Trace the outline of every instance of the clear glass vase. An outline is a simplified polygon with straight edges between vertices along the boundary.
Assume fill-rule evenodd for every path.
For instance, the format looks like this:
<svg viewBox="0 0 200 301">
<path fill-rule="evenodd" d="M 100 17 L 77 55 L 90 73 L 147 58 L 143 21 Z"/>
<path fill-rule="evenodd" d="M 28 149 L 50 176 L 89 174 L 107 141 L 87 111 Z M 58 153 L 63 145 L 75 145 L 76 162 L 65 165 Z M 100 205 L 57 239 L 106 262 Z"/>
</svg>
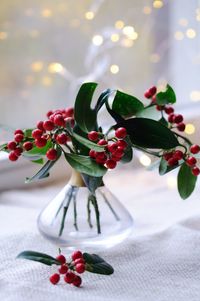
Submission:
<svg viewBox="0 0 200 301">
<path fill-rule="evenodd" d="M 96 190 L 95 195 L 92 195 L 82 180 L 81 175 L 74 171 L 69 182 L 61 191 L 44 209 L 38 217 L 38 227 L 41 234 L 47 239 L 58 246 L 72 248 L 81 248 L 102 249 L 111 247 L 121 242 L 132 232 L 133 220 L 130 214 L 111 192 L 104 186 L 100 187 Z"/>
</svg>

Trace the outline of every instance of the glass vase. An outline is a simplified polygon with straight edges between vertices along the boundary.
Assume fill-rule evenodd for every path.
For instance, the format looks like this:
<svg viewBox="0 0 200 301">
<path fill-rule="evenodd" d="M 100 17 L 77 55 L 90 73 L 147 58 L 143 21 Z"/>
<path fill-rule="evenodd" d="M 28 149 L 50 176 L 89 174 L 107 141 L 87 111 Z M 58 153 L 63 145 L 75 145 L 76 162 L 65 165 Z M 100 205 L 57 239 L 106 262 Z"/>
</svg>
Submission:
<svg viewBox="0 0 200 301">
<path fill-rule="evenodd" d="M 99 187 L 95 192 L 95 195 L 91 194 L 89 190 L 85 185 L 80 174 L 73 170 L 72 176 L 69 182 L 61 191 L 44 209 L 38 217 L 38 227 L 41 234 L 50 241 L 60 247 L 76 248 L 81 248 L 102 249 L 111 247 L 123 241 L 131 232 L 133 224 L 133 220 L 130 214 L 111 192 L 104 186 Z"/>
</svg>

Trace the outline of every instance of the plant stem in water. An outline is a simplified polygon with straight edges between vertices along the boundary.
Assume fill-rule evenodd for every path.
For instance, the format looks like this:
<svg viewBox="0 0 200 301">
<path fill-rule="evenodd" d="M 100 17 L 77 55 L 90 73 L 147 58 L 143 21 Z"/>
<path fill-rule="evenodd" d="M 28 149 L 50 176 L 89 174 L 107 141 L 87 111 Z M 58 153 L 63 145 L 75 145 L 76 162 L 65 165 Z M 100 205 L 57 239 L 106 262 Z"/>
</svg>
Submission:
<svg viewBox="0 0 200 301">
<path fill-rule="evenodd" d="M 105 195 L 101 190 L 100 193 L 104 199 L 109 208 L 113 214 L 117 221 L 121 220 L 120 219 L 119 217 L 113 208 L 108 200 Z"/>
<path fill-rule="evenodd" d="M 97 229 L 97 233 L 99 234 L 101 233 L 100 220 L 100 215 L 98 205 L 96 198 L 97 197 L 93 194 L 92 194 L 89 196 L 92 203 L 94 207 L 96 218 Z"/>
<path fill-rule="evenodd" d="M 87 207 L 88 219 L 87 218 L 88 222 L 88 223 L 91 229 L 93 226 L 91 220 L 91 213 L 90 204 L 91 200 L 90 199 L 90 194 L 88 197 Z"/>
<path fill-rule="evenodd" d="M 75 192 L 74 190 L 73 198 L 74 212 L 74 226 L 77 231 L 78 231 L 77 218 L 77 208 L 76 204 L 77 206 L 76 201 L 77 189 Z"/>
<path fill-rule="evenodd" d="M 74 189 L 74 186 L 73 188 L 72 186 L 70 191 L 68 200 L 66 206 L 64 206 L 63 211 L 63 215 L 61 223 L 60 231 L 59 232 L 59 236 L 61 236 L 63 232 L 64 228 L 64 225 L 66 216 L 70 203 L 71 202 Z"/>
</svg>

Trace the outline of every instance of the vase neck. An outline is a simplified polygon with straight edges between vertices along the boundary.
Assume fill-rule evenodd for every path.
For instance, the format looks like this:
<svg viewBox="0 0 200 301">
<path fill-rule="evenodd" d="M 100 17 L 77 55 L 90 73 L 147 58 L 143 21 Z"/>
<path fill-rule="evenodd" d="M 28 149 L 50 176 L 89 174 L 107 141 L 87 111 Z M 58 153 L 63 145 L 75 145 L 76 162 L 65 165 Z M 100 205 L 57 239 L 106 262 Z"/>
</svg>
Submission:
<svg viewBox="0 0 200 301">
<path fill-rule="evenodd" d="M 84 182 L 80 173 L 74 169 L 72 169 L 72 173 L 68 184 L 72 185 L 70 186 L 84 187 L 86 186 Z"/>
</svg>

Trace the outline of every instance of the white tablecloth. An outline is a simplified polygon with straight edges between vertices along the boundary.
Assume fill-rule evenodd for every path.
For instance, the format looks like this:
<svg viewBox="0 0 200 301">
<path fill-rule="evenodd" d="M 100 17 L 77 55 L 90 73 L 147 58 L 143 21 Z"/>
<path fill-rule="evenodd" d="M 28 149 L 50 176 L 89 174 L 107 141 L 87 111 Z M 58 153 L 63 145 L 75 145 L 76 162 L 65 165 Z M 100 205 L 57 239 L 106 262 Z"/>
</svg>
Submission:
<svg viewBox="0 0 200 301">
<path fill-rule="evenodd" d="M 130 170 L 119 174 L 114 172 L 107 177 L 106 183 L 125 205 L 134 216 L 135 226 L 132 236 L 124 243 L 112 249 L 98 253 L 114 266 L 116 272 L 111 276 L 99 276 L 87 273 L 83 275 L 83 285 L 80 289 L 63 284 L 52 286 L 47 279 L 55 269 L 33 262 L 15 259 L 16 255 L 23 250 L 30 249 L 54 255 L 58 254 L 56 248 L 46 241 L 38 234 L 36 226 L 36 217 L 43 206 L 59 191 L 60 187 L 55 187 L 31 190 L 3 192 L 0 196 L 0 237 L 1 241 L 0 256 L 0 301 L 57 301 L 67 300 L 96 301 L 111 300 L 120 301 L 170 301 L 200 301 L 200 207 L 199 188 L 189 200 L 181 201 L 175 189 L 167 189 L 166 178 L 161 178 L 154 173 L 134 172 Z"/>
</svg>

